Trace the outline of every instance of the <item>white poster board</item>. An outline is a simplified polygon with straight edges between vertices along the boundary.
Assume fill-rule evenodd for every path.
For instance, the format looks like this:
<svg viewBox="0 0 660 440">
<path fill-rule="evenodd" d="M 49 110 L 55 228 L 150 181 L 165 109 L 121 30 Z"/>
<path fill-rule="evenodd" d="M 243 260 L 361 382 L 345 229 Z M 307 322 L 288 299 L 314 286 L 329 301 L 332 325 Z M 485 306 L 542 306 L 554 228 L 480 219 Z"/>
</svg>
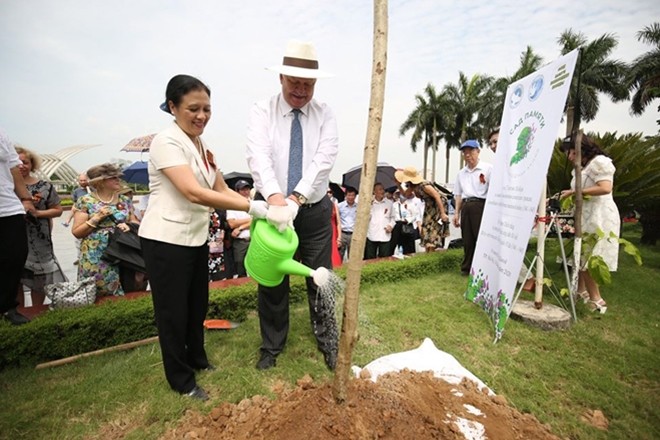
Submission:
<svg viewBox="0 0 660 440">
<path fill-rule="evenodd" d="M 545 179 L 571 82 L 578 53 L 576 49 L 508 87 L 499 135 L 498 146 L 472 266 L 465 298 L 480 305 L 491 317 L 495 330 L 495 341 L 501 338 L 505 323 L 510 313 L 515 288 L 535 217 L 543 184 Z"/>
</svg>

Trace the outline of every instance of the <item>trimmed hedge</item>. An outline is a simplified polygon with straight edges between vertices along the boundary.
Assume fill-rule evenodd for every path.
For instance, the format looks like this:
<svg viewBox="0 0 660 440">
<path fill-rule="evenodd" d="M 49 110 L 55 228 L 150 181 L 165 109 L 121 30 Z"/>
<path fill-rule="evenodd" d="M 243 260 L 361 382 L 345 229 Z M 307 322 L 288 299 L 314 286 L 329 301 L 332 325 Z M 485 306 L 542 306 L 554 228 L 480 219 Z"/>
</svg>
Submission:
<svg viewBox="0 0 660 440">
<path fill-rule="evenodd" d="M 0 369 L 10 366 L 26 366 L 139 340 L 157 335 L 151 297 L 145 296 L 131 300 L 107 301 L 102 304 L 75 309 L 53 311 L 46 313 L 27 325 L 13 326 L 6 321 L 0 322 Z M 454 250 L 429 254 L 419 254 L 404 260 L 386 260 L 364 265 L 360 279 L 362 284 L 399 282 L 407 278 L 418 278 L 437 271 L 458 270 L 462 256 L 462 250 Z M 244 320 L 249 312 L 257 308 L 256 282 L 244 284 L 210 291 L 208 316 L 240 321 Z M 306 295 L 304 278 L 292 276 L 290 301 L 294 303 L 305 301 Z M 345 267 L 335 271 L 340 277 L 345 278 Z"/>
</svg>

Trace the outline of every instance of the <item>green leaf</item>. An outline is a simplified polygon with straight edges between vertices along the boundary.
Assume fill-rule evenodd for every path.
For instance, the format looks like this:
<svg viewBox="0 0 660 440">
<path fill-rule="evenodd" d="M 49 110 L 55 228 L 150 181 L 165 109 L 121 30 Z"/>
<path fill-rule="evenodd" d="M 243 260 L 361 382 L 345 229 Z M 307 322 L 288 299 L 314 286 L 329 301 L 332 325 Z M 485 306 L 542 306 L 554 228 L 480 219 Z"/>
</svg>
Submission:
<svg viewBox="0 0 660 440">
<path fill-rule="evenodd" d="M 563 297 L 568 297 L 569 293 L 569 292 L 568 288 L 561 288 L 560 291 L 560 295 Z"/>
<path fill-rule="evenodd" d="M 638 248 L 631 243 L 631 242 L 627 240 L 622 238 L 618 238 L 618 242 L 623 245 L 624 252 L 630 255 L 634 258 L 636 263 L 641 266 L 643 264 L 641 254 Z"/>
<path fill-rule="evenodd" d="M 543 277 L 543 285 L 548 287 L 552 287 L 553 286 L 553 282 L 552 279 Z"/>
<path fill-rule="evenodd" d="M 601 256 L 596 255 L 592 255 L 588 260 L 587 264 L 587 268 L 589 273 L 596 283 L 600 285 L 611 284 L 611 274 L 608 266 L 605 262 Z"/>
<path fill-rule="evenodd" d="M 574 194 L 573 194 L 569 196 L 562 199 L 561 198 L 560 204 L 561 210 L 562 212 L 566 212 L 570 211 L 573 207 L 575 202 L 574 198 Z"/>
</svg>

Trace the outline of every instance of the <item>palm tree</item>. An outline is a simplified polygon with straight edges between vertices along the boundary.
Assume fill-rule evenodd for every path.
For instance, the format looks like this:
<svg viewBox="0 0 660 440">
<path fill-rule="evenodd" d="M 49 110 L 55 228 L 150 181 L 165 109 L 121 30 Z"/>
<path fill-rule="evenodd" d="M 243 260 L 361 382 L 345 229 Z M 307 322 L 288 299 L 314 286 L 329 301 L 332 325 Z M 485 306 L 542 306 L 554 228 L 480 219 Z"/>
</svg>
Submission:
<svg viewBox="0 0 660 440">
<path fill-rule="evenodd" d="M 600 103 L 598 94 L 603 93 L 610 97 L 614 102 L 625 100 L 629 95 L 626 79 L 628 68 L 623 61 L 608 59 L 618 43 L 617 38 L 610 34 L 605 34 L 589 43 L 584 34 L 568 29 L 561 34 L 557 41 L 561 47 L 561 55 L 566 54 L 577 48 L 582 47 L 581 57 L 576 69 L 569 92 L 567 112 L 567 135 L 571 134 L 574 121 L 574 111 L 573 104 L 577 101 L 579 105 L 579 120 L 590 121 L 596 118 Z M 576 97 L 578 80 L 580 83 L 580 94 Z"/>
<path fill-rule="evenodd" d="M 457 84 L 448 84 L 443 87 L 443 94 L 448 103 L 448 109 L 455 121 L 445 134 L 445 140 L 447 144 L 447 158 L 449 154 L 449 147 L 459 147 L 466 139 L 483 139 L 490 127 L 489 122 L 492 118 L 489 111 L 495 98 L 495 93 L 491 86 L 495 78 L 485 75 L 475 74 L 469 79 L 463 72 L 459 72 L 459 79 Z"/>
<path fill-rule="evenodd" d="M 449 123 L 447 115 L 447 104 L 445 98 L 442 94 L 438 95 L 433 85 L 429 83 L 424 90 L 424 95 L 418 94 L 414 97 L 417 103 L 417 107 L 410 113 L 400 128 L 399 133 L 401 137 L 412 128 L 413 132 L 410 145 L 413 152 L 417 150 L 417 145 L 423 138 L 424 142 L 424 176 L 426 179 L 426 171 L 428 167 L 428 149 L 433 148 L 431 180 L 435 181 L 436 155 L 438 140 L 443 137 L 443 133 L 446 129 Z"/>
<path fill-rule="evenodd" d="M 542 66 L 543 58 L 535 52 L 531 46 L 527 46 L 520 56 L 520 65 L 514 74 L 508 77 L 502 77 L 495 80 L 492 85 L 492 97 L 491 107 L 483 110 L 484 115 L 483 119 L 487 130 L 484 134 L 484 139 L 490 130 L 500 125 L 502 114 L 503 114 L 504 102 L 508 86 L 534 72 Z"/>
<path fill-rule="evenodd" d="M 654 46 L 650 51 L 636 58 L 632 64 L 629 77 L 630 81 L 630 92 L 633 93 L 631 101 L 631 113 L 635 115 L 641 115 L 653 99 L 660 97 L 660 23 L 656 22 L 647 26 L 637 33 L 637 39 L 646 43 Z"/>
</svg>

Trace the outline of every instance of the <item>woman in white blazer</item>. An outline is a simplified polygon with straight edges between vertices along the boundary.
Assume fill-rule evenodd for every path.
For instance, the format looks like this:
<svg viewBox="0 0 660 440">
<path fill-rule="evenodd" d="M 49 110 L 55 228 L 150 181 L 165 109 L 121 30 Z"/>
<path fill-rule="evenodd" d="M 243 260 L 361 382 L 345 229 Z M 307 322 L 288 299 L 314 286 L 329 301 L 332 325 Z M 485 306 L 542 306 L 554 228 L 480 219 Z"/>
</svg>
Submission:
<svg viewBox="0 0 660 440">
<path fill-rule="evenodd" d="M 150 149 L 149 160 L 150 200 L 139 230 L 144 258 L 149 275 L 155 314 L 166 377 L 171 387 L 177 392 L 202 400 L 208 399 L 206 392 L 196 384 L 195 370 L 214 370 L 205 353 L 203 322 L 206 316 L 208 304 L 208 250 L 207 239 L 210 208 L 217 208 L 247 211 L 254 217 L 265 218 L 268 206 L 263 202 L 249 201 L 228 188 L 217 168 L 214 156 L 200 137 L 211 116 L 210 89 L 197 78 L 186 75 L 176 75 L 169 81 L 166 91 L 166 100 L 160 108 L 174 116 L 174 122 L 153 139 Z"/>
</svg>

